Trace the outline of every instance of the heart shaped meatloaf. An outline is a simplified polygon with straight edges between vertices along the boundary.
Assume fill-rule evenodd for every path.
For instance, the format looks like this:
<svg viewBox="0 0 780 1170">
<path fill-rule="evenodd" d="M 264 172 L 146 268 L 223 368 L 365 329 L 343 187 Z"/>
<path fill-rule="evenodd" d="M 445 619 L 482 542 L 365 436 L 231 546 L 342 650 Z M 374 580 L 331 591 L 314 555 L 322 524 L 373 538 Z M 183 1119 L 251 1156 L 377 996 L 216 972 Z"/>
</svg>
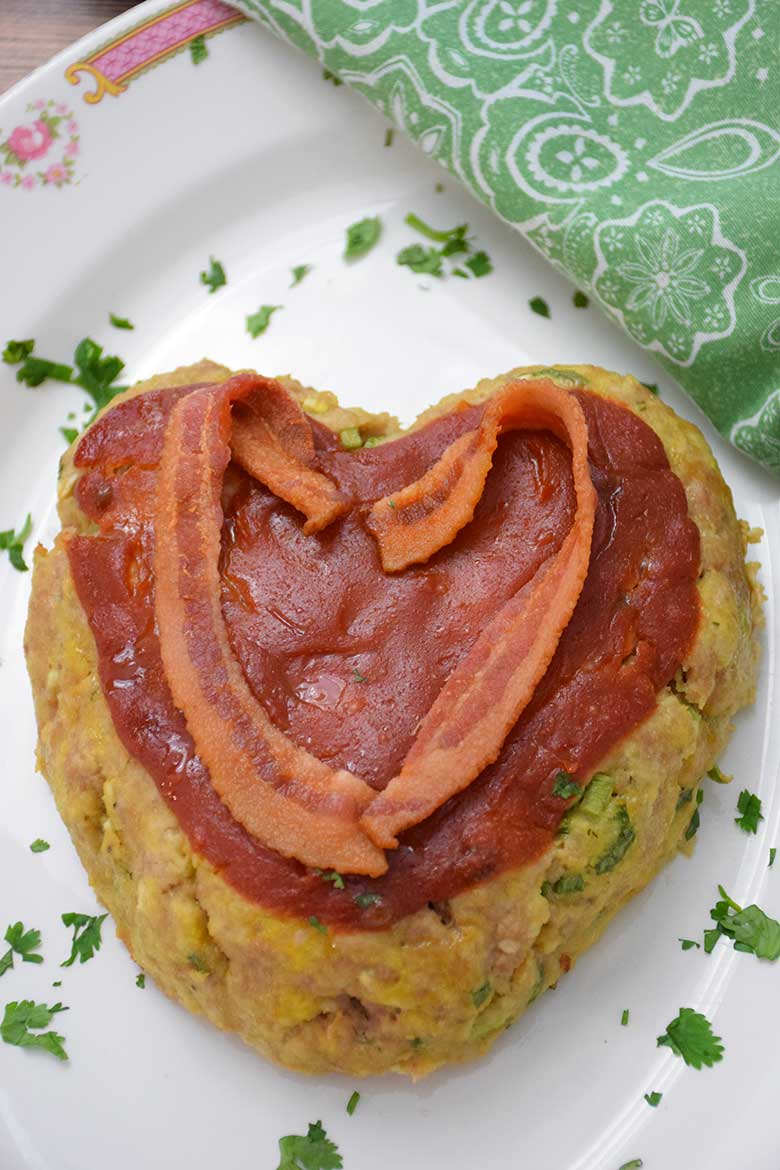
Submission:
<svg viewBox="0 0 780 1170">
<path fill-rule="evenodd" d="M 405 433 L 392 418 L 341 408 L 333 395 L 203 362 L 141 384 L 114 401 L 64 457 L 60 479 L 61 532 L 50 552 L 38 549 L 25 643 L 39 726 L 39 761 L 94 887 L 135 958 L 167 993 L 286 1065 L 307 1071 L 423 1073 L 482 1051 L 598 937 L 609 918 L 694 834 L 699 783 L 726 742 L 733 713 L 753 698 L 759 594 L 744 560 L 746 536 L 703 436 L 634 380 L 588 367 L 515 370 L 432 407 Z"/>
</svg>

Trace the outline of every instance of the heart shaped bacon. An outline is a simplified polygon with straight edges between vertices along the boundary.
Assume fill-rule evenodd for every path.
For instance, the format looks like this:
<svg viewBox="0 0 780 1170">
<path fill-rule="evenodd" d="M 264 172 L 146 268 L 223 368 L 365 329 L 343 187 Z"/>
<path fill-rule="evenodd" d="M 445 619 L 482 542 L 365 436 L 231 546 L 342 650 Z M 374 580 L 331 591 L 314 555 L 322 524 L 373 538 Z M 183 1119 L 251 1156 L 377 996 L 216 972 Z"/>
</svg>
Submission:
<svg viewBox="0 0 780 1170">
<path fill-rule="evenodd" d="M 165 432 L 155 508 L 155 608 L 164 668 L 173 694 L 219 794 L 239 822 L 266 846 L 309 865 L 377 876 L 388 868 L 380 848 L 396 848 L 398 832 L 424 820 L 493 762 L 551 660 L 577 602 L 587 573 L 596 500 L 587 465 L 587 425 L 577 400 L 549 380 L 516 381 L 491 400 L 477 428 L 456 439 L 422 478 L 374 505 L 367 525 L 378 541 L 383 567 L 392 572 L 426 560 L 447 545 L 474 516 L 502 430 L 549 429 L 570 444 L 577 505 L 572 528 L 556 556 L 543 564 L 533 579 L 501 607 L 447 683 L 424 721 L 400 772 L 377 797 L 365 781 L 342 769 L 332 769 L 278 731 L 252 693 L 231 650 L 222 612 L 218 562 L 223 518 L 220 494 L 231 451 L 246 470 L 307 517 L 304 532 L 318 532 L 350 507 L 330 480 L 312 467 L 315 458 L 310 429 L 299 407 L 278 383 L 244 373 L 220 385 L 199 389 L 177 402 Z M 245 408 L 231 429 L 231 408 Z"/>
</svg>

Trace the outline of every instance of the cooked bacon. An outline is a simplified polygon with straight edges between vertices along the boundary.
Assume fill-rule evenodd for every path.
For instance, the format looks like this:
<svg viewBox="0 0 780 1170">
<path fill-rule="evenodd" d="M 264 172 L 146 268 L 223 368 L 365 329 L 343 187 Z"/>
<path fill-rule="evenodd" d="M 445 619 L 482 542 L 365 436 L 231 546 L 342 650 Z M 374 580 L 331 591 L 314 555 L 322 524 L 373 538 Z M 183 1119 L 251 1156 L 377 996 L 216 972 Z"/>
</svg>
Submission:
<svg viewBox="0 0 780 1170">
<path fill-rule="evenodd" d="M 230 453 L 232 404 L 249 400 L 252 420 L 239 426 L 239 446 L 257 477 L 306 514 L 310 525 L 320 528 L 339 501 L 333 484 L 307 465 L 315 460 L 293 416 L 297 407 L 278 384 L 252 375 L 239 375 L 225 383 L 196 391 L 178 401 L 166 429 L 155 505 L 155 612 L 165 673 L 176 705 L 180 708 L 217 792 L 235 817 L 253 836 L 283 855 L 296 858 L 305 864 L 377 876 L 388 868 L 384 855 L 359 827 L 359 818 L 374 794 L 367 783 L 347 771 L 331 769 L 275 728 L 250 690 L 230 647 L 221 609 L 219 558 L 222 521 L 221 488 Z"/>
<path fill-rule="evenodd" d="M 314 469 L 316 461 L 311 429 L 299 406 L 278 382 L 267 379 L 255 379 L 262 382 L 262 394 L 254 393 L 249 400 L 239 401 L 234 408 L 231 444 L 233 457 L 244 469 L 307 517 L 303 533 L 308 534 L 320 531 L 348 509 L 348 502 L 344 500 L 331 480 Z"/>
<path fill-rule="evenodd" d="M 577 399 L 545 378 L 508 384 L 488 403 L 479 427 L 456 440 L 422 478 L 391 496 L 376 502 L 368 523 L 378 542 L 383 566 L 391 572 L 425 560 L 450 541 L 471 520 L 485 483 L 500 432 L 510 429 L 550 430 L 571 447 L 576 509 L 572 527 L 560 549 L 521 590 L 498 610 L 454 673 L 450 676 L 424 720 L 400 771 L 366 809 L 360 823 L 379 847 L 394 848 L 400 831 L 425 819 L 448 799 L 468 786 L 499 754 L 505 738 L 528 703 L 547 668 L 576 606 L 588 569 L 596 502 L 587 462 L 587 424 Z"/>
<path fill-rule="evenodd" d="M 155 506 L 155 608 L 163 663 L 174 700 L 183 713 L 216 791 L 238 821 L 262 843 L 307 865 L 378 876 L 388 868 L 383 849 L 396 847 L 398 832 L 421 821 L 476 778 L 493 761 L 547 669 L 578 600 L 588 568 L 596 499 L 587 463 L 587 425 L 577 398 L 545 379 L 511 383 L 487 403 L 479 426 L 456 439 L 423 477 L 374 505 L 367 524 L 377 541 L 384 570 L 394 572 L 429 559 L 473 519 L 501 432 L 516 428 L 550 430 L 571 447 L 576 509 L 572 527 L 557 554 L 499 609 L 442 690 L 422 724 L 399 774 L 378 795 L 358 776 L 328 767 L 276 728 L 250 690 L 229 643 L 222 613 L 219 568 L 222 481 L 231 453 L 249 472 L 306 516 L 305 532 L 318 532 L 349 507 L 332 481 L 319 472 L 310 427 L 296 403 L 277 382 L 246 374 L 186 394 L 173 409 L 165 434 Z"/>
</svg>

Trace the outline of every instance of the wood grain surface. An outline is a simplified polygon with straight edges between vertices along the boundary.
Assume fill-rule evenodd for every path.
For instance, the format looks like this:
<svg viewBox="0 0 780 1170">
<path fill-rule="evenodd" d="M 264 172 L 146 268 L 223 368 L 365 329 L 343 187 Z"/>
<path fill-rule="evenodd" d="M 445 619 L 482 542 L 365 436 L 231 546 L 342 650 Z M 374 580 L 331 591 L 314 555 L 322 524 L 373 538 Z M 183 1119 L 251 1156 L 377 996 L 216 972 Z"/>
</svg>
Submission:
<svg viewBox="0 0 780 1170">
<path fill-rule="evenodd" d="M 124 0 L 0 0 L 0 94 L 35 68 L 47 62 L 52 56 L 95 28 L 135 5 Z"/>
</svg>

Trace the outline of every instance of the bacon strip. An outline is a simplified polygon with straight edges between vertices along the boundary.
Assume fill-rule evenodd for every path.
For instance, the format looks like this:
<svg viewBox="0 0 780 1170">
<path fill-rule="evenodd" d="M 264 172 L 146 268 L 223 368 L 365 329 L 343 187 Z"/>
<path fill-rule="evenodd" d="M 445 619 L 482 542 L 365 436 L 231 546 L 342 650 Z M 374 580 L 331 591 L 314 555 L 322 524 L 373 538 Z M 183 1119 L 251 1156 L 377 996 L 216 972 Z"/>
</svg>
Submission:
<svg viewBox="0 0 780 1170">
<path fill-rule="evenodd" d="M 214 788 L 235 817 L 254 836 L 281 854 L 294 857 L 308 865 L 378 876 L 388 868 L 384 855 L 359 827 L 359 817 L 374 795 L 367 783 L 347 771 L 331 769 L 276 729 L 252 694 L 231 650 L 221 610 L 219 559 L 222 520 L 221 485 L 230 456 L 231 406 L 250 397 L 252 416 L 239 427 L 239 448 L 259 478 L 302 511 L 315 529 L 323 526 L 337 502 L 333 484 L 301 461 L 306 446 L 295 420 L 278 395 L 296 407 L 278 384 L 252 375 L 239 375 L 225 383 L 198 390 L 181 399 L 173 411 L 165 433 L 155 507 L 155 611 L 165 672 L 176 705 L 182 710 L 199 753 L 209 769 Z"/>
<path fill-rule="evenodd" d="M 349 506 L 330 479 L 314 469 L 316 458 L 310 426 L 298 405 L 277 381 L 253 378 L 262 383 L 262 395 L 255 394 L 248 402 L 240 400 L 234 409 L 231 445 L 233 457 L 244 469 L 307 517 L 304 534 L 318 532 L 347 510 Z"/>
<path fill-rule="evenodd" d="M 374 505 L 368 523 L 378 542 L 383 566 L 391 572 L 428 559 L 471 520 L 483 489 L 500 432 L 510 429 L 546 429 L 569 442 L 577 507 L 572 527 L 560 549 L 519 592 L 499 609 L 440 693 L 425 719 L 398 775 L 371 801 L 360 822 L 373 841 L 384 849 L 398 846 L 397 833 L 429 816 L 448 799 L 468 786 L 499 754 L 505 738 L 528 703 L 547 668 L 576 606 L 588 569 L 596 502 L 587 462 L 587 425 L 577 399 L 547 379 L 510 383 L 487 404 L 480 427 L 455 441 L 420 480 Z"/>
</svg>

